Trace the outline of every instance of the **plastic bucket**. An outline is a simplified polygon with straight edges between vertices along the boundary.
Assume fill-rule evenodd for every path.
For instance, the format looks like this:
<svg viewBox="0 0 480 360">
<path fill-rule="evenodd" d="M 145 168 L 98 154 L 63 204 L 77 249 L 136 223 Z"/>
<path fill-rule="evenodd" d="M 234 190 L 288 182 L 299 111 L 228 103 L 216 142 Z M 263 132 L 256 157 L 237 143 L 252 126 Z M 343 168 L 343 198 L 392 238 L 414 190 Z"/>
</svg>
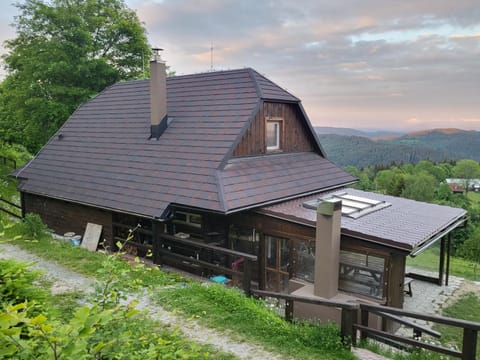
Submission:
<svg viewBox="0 0 480 360">
<path fill-rule="evenodd" d="M 71 242 L 72 246 L 80 246 L 81 242 L 81 237 L 80 235 L 76 235 L 71 238 Z"/>
</svg>

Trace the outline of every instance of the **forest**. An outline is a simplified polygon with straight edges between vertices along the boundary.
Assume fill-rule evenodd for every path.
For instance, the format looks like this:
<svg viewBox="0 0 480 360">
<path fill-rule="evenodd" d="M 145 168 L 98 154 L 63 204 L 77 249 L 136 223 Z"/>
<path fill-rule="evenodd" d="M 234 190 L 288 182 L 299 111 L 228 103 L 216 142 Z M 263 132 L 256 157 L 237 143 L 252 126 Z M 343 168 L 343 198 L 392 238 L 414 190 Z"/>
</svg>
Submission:
<svg viewBox="0 0 480 360">
<path fill-rule="evenodd" d="M 404 163 L 417 163 L 421 160 L 428 160 L 438 162 L 454 161 L 464 159 L 472 159 L 480 162 L 480 131 L 456 131 L 450 134 L 443 131 L 431 130 L 423 133 L 413 133 L 389 139 L 385 138 L 374 139 L 363 136 L 331 134 L 318 134 L 321 143 L 330 159 L 339 165 L 362 167 L 373 166 L 377 164 Z"/>
</svg>

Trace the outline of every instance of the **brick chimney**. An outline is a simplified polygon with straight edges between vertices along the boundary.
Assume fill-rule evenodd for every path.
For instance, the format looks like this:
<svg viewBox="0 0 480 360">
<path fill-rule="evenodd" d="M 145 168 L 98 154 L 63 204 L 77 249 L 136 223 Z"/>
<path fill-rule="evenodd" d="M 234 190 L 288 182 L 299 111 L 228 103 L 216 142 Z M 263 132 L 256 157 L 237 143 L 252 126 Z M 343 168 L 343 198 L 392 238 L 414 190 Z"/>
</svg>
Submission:
<svg viewBox="0 0 480 360">
<path fill-rule="evenodd" d="M 166 76 L 166 67 L 165 62 L 161 59 L 160 52 L 163 50 L 159 48 L 153 48 L 154 55 L 152 60 L 150 62 L 150 95 L 151 117 L 151 132 L 150 139 L 158 139 L 168 126 L 167 103 Z"/>
<path fill-rule="evenodd" d="M 340 252 L 341 222 L 341 212 L 342 204 L 340 200 L 324 200 L 318 205 L 317 212 L 315 256 L 315 270 L 314 295 L 329 299 L 337 295 L 338 291 L 339 262 Z"/>
</svg>

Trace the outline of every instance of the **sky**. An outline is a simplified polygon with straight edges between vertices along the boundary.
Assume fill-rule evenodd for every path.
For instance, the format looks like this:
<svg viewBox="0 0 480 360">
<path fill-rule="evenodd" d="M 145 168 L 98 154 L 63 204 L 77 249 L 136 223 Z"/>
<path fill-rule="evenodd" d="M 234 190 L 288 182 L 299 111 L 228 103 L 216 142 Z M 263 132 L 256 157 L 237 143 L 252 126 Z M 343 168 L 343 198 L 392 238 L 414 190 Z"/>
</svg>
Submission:
<svg viewBox="0 0 480 360">
<path fill-rule="evenodd" d="M 444 127 L 480 130 L 480 8 L 478 0 L 338 0 L 276 0 L 126 0 L 127 5 L 136 11 L 147 31 L 150 45 L 164 48 L 163 57 L 169 66 L 179 75 L 209 71 L 213 69 L 224 70 L 251 67 L 300 98 L 313 126 L 350 127 L 360 129 L 388 129 L 404 131 Z M 13 28 L 9 27 L 17 10 L 9 1 L 1 0 L 0 5 L 0 42 L 15 36 Z M 0 54 L 6 51 L 0 45 Z"/>
</svg>

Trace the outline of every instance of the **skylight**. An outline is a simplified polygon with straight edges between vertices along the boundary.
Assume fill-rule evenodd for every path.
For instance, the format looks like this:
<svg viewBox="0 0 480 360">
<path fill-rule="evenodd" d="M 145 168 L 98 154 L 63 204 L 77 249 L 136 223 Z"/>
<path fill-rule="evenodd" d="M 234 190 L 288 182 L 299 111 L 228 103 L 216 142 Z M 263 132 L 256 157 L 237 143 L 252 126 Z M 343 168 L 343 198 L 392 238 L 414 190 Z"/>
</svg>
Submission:
<svg viewBox="0 0 480 360">
<path fill-rule="evenodd" d="M 334 193 L 320 198 L 307 201 L 302 204 L 303 207 L 308 209 L 315 210 L 322 201 L 330 200 L 342 200 L 342 215 L 351 218 L 356 219 L 371 213 L 385 208 L 392 205 L 382 200 L 376 200 L 349 194 L 345 192 L 341 193 Z"/>
</svg>

